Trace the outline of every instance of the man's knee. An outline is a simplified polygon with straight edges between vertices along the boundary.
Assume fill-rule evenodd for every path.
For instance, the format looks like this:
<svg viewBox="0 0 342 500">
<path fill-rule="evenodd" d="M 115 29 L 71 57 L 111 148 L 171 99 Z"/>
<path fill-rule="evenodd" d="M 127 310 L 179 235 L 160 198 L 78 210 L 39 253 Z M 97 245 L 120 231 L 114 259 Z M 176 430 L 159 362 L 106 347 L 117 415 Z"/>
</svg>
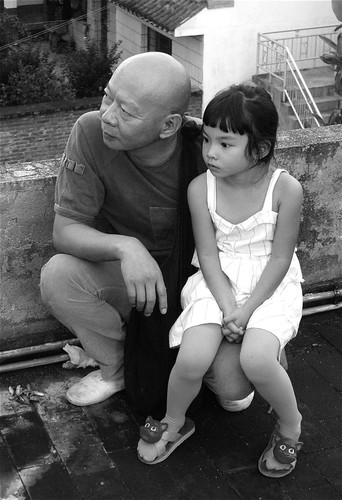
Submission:
<svg viewBox="0 0 342 500">
<path fill-rule="evenodd" d="M 251 404 L 254 395 L 253 388 L 243 371 L 240 364 L 240 351 L 241 345 L 230 343 L 223 341 L 215 359 L 204 379 L 205 384 L 214 392 L 218 401 L 223 408 L 229 411 L 240 411 L 245 409 Z"/>
<path fill-rule="evenodd" d="M 75 267 L 74 263 L 74 259 L 72 256 L 64 254 L 57 254 L 50 259 L 43 267 L 41 271 L 40 287 L 42 299 L 46 306 L 51 307 L 54 302 L 63 298 L 69 285 L 72 274 Z"/>
<path fill-rule="evenodd" d="M 239 412 L 244 410 L 248 408 L 251 404 L 253 400 L 254 396 L 254 391 L 251 391 L 245 398 L 241 399 L 236 399 L 232 400 L 225 397 L 221 397 L 220 395 L 217 395 L 217 399 L 222 408 L 226 410 L 226 411 L 235 412 Z"/>
</svg>

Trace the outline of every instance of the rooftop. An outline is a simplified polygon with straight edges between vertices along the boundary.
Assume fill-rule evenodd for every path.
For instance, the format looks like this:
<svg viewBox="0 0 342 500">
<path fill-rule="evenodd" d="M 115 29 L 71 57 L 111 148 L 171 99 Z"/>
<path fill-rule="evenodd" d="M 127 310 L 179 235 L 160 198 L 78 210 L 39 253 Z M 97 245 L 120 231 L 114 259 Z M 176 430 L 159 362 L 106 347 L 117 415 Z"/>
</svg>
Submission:
<svg viewBox="0 0 342 500">
<path fill-rule="evenodd" d="M 342 309 L 303 317 L 298 335 L 287 348 L 290 376 L 294 385 L 303 419 L 302 439 L 304 443 L 295 472 L 280 480 L 266 478 L 259 473 L 256 465 L 273 429 L 275 416 L 267 413 L 268 405 L 257 395 L 250 408 L 238 414 L 225 412 L 217 403 L 209 390 L 202 391 L 202 405 L 190 415 L 196 423 L 196 432 L 164 462 L 152 468 L 143 464 L 136 458 L 136 447 L 139 427 L 145 418 L 132 412 L 124 390 L 103 403 L 83 408 L 72 406 L 65 399 L 65 390 L 86 374 L 89 369 L 64 370 L 61 363 L 3 373 L 0 381 L 1 415 L 0 460 L 2 471 L 1 500 L 134 500 L 186 499 L 235 500 L 336 500 L 342 498 L 342 332 L 341 327 Z M 27 385 L 46 394 L 40 401 L 26 405 L 9 399 L 8 386 Z"/>
<path fill-rule="evenodd" d="M 207 0 L 110 0 L 123 9 L 135 15 L 141 19 L 153 25 L 157 28 L 164 30 L 171 34 L 178 26 L 197 14 L 202 10 L 207 7 Z"/>
</svg>

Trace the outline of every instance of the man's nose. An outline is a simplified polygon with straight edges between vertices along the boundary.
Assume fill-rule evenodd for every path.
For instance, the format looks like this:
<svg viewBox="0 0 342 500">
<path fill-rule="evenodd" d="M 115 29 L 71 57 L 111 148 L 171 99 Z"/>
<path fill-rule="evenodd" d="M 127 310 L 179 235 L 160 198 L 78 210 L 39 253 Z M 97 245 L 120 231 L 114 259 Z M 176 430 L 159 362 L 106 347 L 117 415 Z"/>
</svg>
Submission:
<svg viewBox="0 0 342 500">
<path fill-rule="evenodd" d="M 117 105 L 114 101 L 106 110 L 103 114 L 102 117 L 103 120 L 112 125 L 116 125 L 117 123 L 118 106 Z"/>
</svg>

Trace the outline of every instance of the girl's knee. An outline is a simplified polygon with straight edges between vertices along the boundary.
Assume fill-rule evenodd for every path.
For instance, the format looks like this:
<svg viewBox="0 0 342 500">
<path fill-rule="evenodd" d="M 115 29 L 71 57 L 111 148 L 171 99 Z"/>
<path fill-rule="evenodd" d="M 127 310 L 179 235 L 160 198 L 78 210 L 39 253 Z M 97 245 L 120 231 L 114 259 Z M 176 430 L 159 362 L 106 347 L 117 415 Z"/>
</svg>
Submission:
<svg viewBox="0 0 342 500">
<path fill-rule="evenodd" d="M 266 356 L 261 353 L 254 353 L 247 350 L 242 349 L 240 357 L 241 366 L 248 379 L 253 383 L 257 382 L 269 377 L 270 372 L 270 368 L 272 361 Z"/>
<path fill-rule="evenodd" d="M 207 367 L 203 365 L 199 359 L 194 360 L 189 357 L 183 356 L 178 356 L 177 361 L 176 359 L 175 369 L 179 377 L 183 379 L 192 380 L 197 380 L 203 377 L 206 371 L 207 371 Z"/>
</svg>

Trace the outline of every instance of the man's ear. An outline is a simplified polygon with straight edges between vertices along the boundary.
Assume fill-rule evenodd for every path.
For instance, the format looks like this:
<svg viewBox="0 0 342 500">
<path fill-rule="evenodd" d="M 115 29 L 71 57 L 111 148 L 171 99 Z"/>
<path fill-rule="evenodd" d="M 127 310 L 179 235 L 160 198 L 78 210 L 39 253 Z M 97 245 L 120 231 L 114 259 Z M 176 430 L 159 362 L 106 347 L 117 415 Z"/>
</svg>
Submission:
<svg viewBox="0 0 342 500">
<path fill-rule="evenodd" d="M 170 137 L 174 135 L 178 131 L 182 124 L 182 116 L 179 114 L 171 114 L 166 117 L 166 118 L 163 125 L 159 135 L 161 139 L 169 138 Z"/>
<path fill-rule="evenodd" d="M 261 159 L 268 155 L 269 151 L 270 151 L 271 145 L 269 141 L 263 141 L 259 146 L 259 159 Z"/>
</svg>

